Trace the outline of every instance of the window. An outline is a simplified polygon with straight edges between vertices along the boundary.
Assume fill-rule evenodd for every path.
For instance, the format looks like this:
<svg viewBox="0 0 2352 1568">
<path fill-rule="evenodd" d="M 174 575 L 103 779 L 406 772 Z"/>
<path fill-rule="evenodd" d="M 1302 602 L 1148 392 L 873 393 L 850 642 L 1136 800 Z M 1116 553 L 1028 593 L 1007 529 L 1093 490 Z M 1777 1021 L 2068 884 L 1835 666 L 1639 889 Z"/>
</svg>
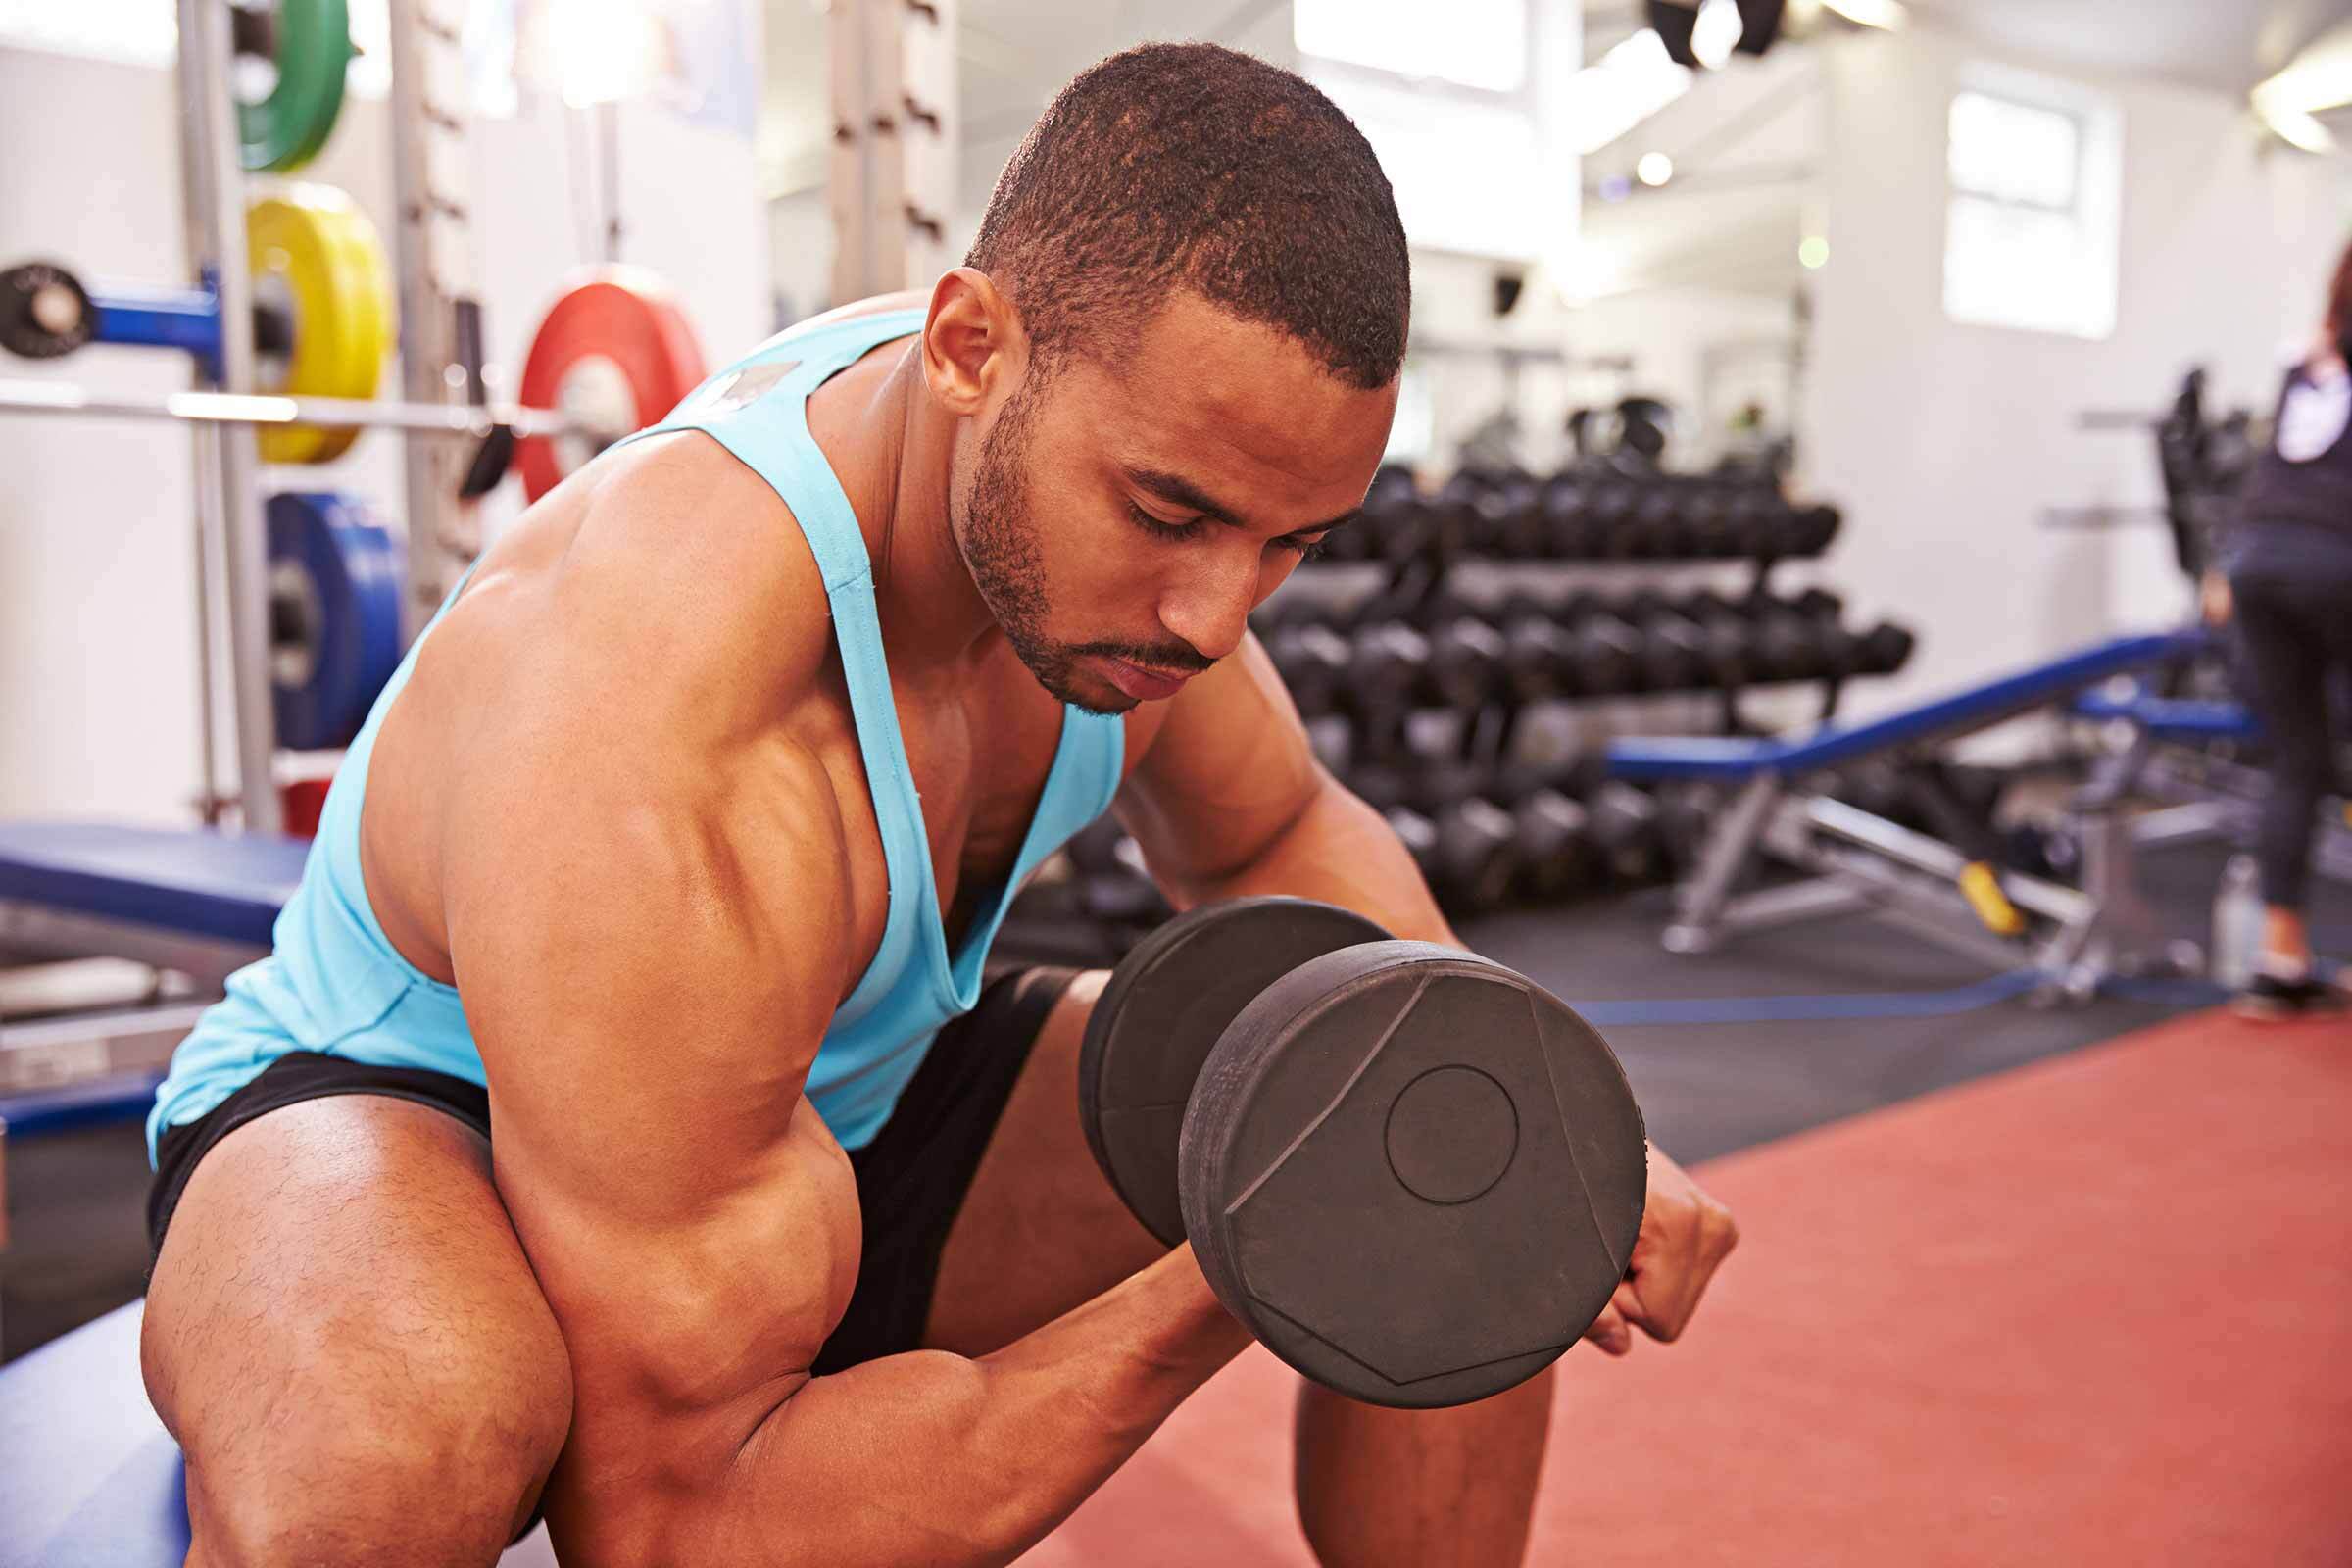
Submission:
<svg viewBox="0 0 2352 1568">
<path fill-rule="evenodd" d="M 1437 100 L 1410 87 L 1349 74 L 1345 76 L 1315 75 L 1313 80 L 1352 119 L 1372 146 L 1392 185 L 1405 231 L 1414 246 L 1472 254 L 1527 258 L 1536 254 L 1543 236 L 1531 222 L 1530 193 L 1544 189 L 1535 121 L 1529 114 L 1506 103 Z"/>
<path fill-rule="evenodd" d="M 1948 199 L 1944 273 L 1944 310 L 1956 321 L 2104 339 L 2115 327 L 2120 209 L 2120 115 L 2089 94 L 2006 73 L 1976 72 L 1982 80 L 1955 94 L 1948 112 Z"/>
<path fill-rule="evenodd" d="M 1527 0 L 1453 0 L 1441 7 L 1420 0 L 1295 0 L 1293 18 L 1301 71 L 1357 123 L 1388 173 L 1408 238 L 1415 247 L 1530 261 L 1558 245 L 1561 233 L 1573 234 L 1579 194 L 1574 155 L 1566 148 L 1538 87 L 1573 73 L 1579 40 L 1579 14 L 1557 5 L 1531 6 Z"/>
</svg>

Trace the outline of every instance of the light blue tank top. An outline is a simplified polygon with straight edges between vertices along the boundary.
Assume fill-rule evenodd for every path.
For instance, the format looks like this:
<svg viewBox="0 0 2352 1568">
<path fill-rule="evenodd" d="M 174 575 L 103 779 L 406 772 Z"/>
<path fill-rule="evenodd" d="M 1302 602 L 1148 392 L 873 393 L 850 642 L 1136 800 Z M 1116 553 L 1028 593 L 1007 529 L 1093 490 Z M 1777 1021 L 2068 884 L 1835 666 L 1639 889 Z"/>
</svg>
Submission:
<svg viewBox="0 0 2352 1568">
<path fill-rule="evenodd" d="M 960 952 L 949 953 L 926 832 L 896 715 L 864 541 L 853 509 L 806 424 L 806 399 L 819 384 L 880 344 L 919 329 L 924 314 L 902 310 L 788 330 L 710 378 L 662 422 L 633 436 L 701 429 L 768 482 L 792 509 L 822 574 L 884 850 L 890 895 L 884 934 L 869 966 L 829 1026 L 807 1082 L 809 1099 L 845 1148 L 862 1148 L 883 1125 L 942 1025 L 976 1003 L 987 954 L 1014 891 L 1046 858 L 1107 808 L 1122 775 L 1123 720 L 1065 707 L 1058 748 L 1033 820 L 1005 884 L 983 892 Z M 176 1053 L 147 1123 L 151 1157 L 161 1129 L 198 1119 L 288 1051 L 314 1051 L 379 1065 L 430 1068 L 483 1085 L 485 1074 L 458 991 L 422 973 L 396 953 L 372 912 L 361 876 L 359 831 L 372 743 L 417 658 L 412 647 L 348 752 L 328 795 L 300 885 L 275 922 L 272 955 L 229 977 L 224 999 L 207 1011 Z"/>
</svg>

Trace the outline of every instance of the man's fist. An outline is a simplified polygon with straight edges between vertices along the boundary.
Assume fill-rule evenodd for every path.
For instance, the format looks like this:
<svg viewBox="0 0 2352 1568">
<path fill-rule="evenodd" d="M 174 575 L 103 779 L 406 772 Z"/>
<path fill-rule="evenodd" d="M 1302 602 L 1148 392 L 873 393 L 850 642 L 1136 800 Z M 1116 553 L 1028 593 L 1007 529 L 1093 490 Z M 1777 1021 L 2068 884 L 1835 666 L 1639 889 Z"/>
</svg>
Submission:
<svg viewBox="0 0 2352 1568">
<path fill-rule="evenodd" d="M 1653 1146 L 1648 1149 L 1647 1200 L 1625 1279 L 1618 1287 L 1610 1303 L 1584 1336 L 1611 1355 L 1623 1355 L 1632 1348 L 1631 1327 L 1638 1326 L 1654 1339 L 1670 1343 L 1683 1332 L 1719 1264 L 1737 1244 L 1740 1231 L 1730 1212 L 1696 1185 L 1685 1171 Z"/>
</svg>

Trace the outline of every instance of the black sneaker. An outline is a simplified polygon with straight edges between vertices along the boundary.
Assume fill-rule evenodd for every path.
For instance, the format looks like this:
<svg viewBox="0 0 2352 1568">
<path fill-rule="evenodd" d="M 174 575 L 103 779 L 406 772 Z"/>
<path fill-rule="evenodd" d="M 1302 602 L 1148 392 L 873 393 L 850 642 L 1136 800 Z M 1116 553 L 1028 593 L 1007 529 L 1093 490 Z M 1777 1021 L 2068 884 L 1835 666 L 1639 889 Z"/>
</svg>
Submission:
<svg viewBox="0 0 2352 1568">
<path fill-rule="evenodd" d="M 2286 1020 L 2341 1011 L 2346 1007 L 2346 996 L 2334 986 L 2307 976 L 2294 980 L 2282 980 L 2266 973 L 2257 973 L 2246 988 L 2235 997 L 2231 1006 L 2240 1016 L 2262 1020 Z"/>
</svg>

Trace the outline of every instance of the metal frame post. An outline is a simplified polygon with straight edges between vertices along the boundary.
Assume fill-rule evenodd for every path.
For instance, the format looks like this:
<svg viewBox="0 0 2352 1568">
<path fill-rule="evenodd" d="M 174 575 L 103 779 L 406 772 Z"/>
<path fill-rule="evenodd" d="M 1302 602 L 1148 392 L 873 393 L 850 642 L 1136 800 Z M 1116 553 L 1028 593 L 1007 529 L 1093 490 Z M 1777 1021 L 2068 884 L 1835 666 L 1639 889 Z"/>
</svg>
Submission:
<svg viewBox="0 0 2352 1568">
<path fill-rule="evenodd" d="M 960 125 L 956 48 L 959 0 L 837 0 L 828 11 L 827 38 L 834 131 L 828 189 L 836 236 L 832 304 L 840 305 L 870 294 L 925 285 L 956 261 L 947 247 L 959 163 Z"/>
<path fill-rule="evenodd" d="M 463 363 L 483 351 L 470 233 L 461 27 L 446 0 L 389 0 L 392 159 L 396 209 L 395 255 L 400 282 L 399 334 L 405 399 L 420 405 L 482 400 L 478 363 Z M 413 433 L 406 441 L 403 462 L 408 572 L 403 640 L 413 640 L 480 550 L 477 511 L 458 498 L 470 454 L 443 441 Z M 473 312 L 473 344 L 460 345 L 460 313 Z"/>
<path fill-rule="evenodd" d="M 229 83 L 232 59 L 229 20 L 222 0 L 177 0 L 187 243 L 194 271 L 217 288 L 220 318 L 220 386 L 234 393 L 255 389 L 256 356 L 252 332 L 252 297 L 245 255 L 243 172 Z M 255 437 L 251 428 L 205 424 L 195 434 L 200 526 L 217 543 L 221 560 L 242 818 L 247 832 L 277 832 L 284 823 L 274 778 L 273 697 L 270 669 L 268 562 Z"/>
</svg>

